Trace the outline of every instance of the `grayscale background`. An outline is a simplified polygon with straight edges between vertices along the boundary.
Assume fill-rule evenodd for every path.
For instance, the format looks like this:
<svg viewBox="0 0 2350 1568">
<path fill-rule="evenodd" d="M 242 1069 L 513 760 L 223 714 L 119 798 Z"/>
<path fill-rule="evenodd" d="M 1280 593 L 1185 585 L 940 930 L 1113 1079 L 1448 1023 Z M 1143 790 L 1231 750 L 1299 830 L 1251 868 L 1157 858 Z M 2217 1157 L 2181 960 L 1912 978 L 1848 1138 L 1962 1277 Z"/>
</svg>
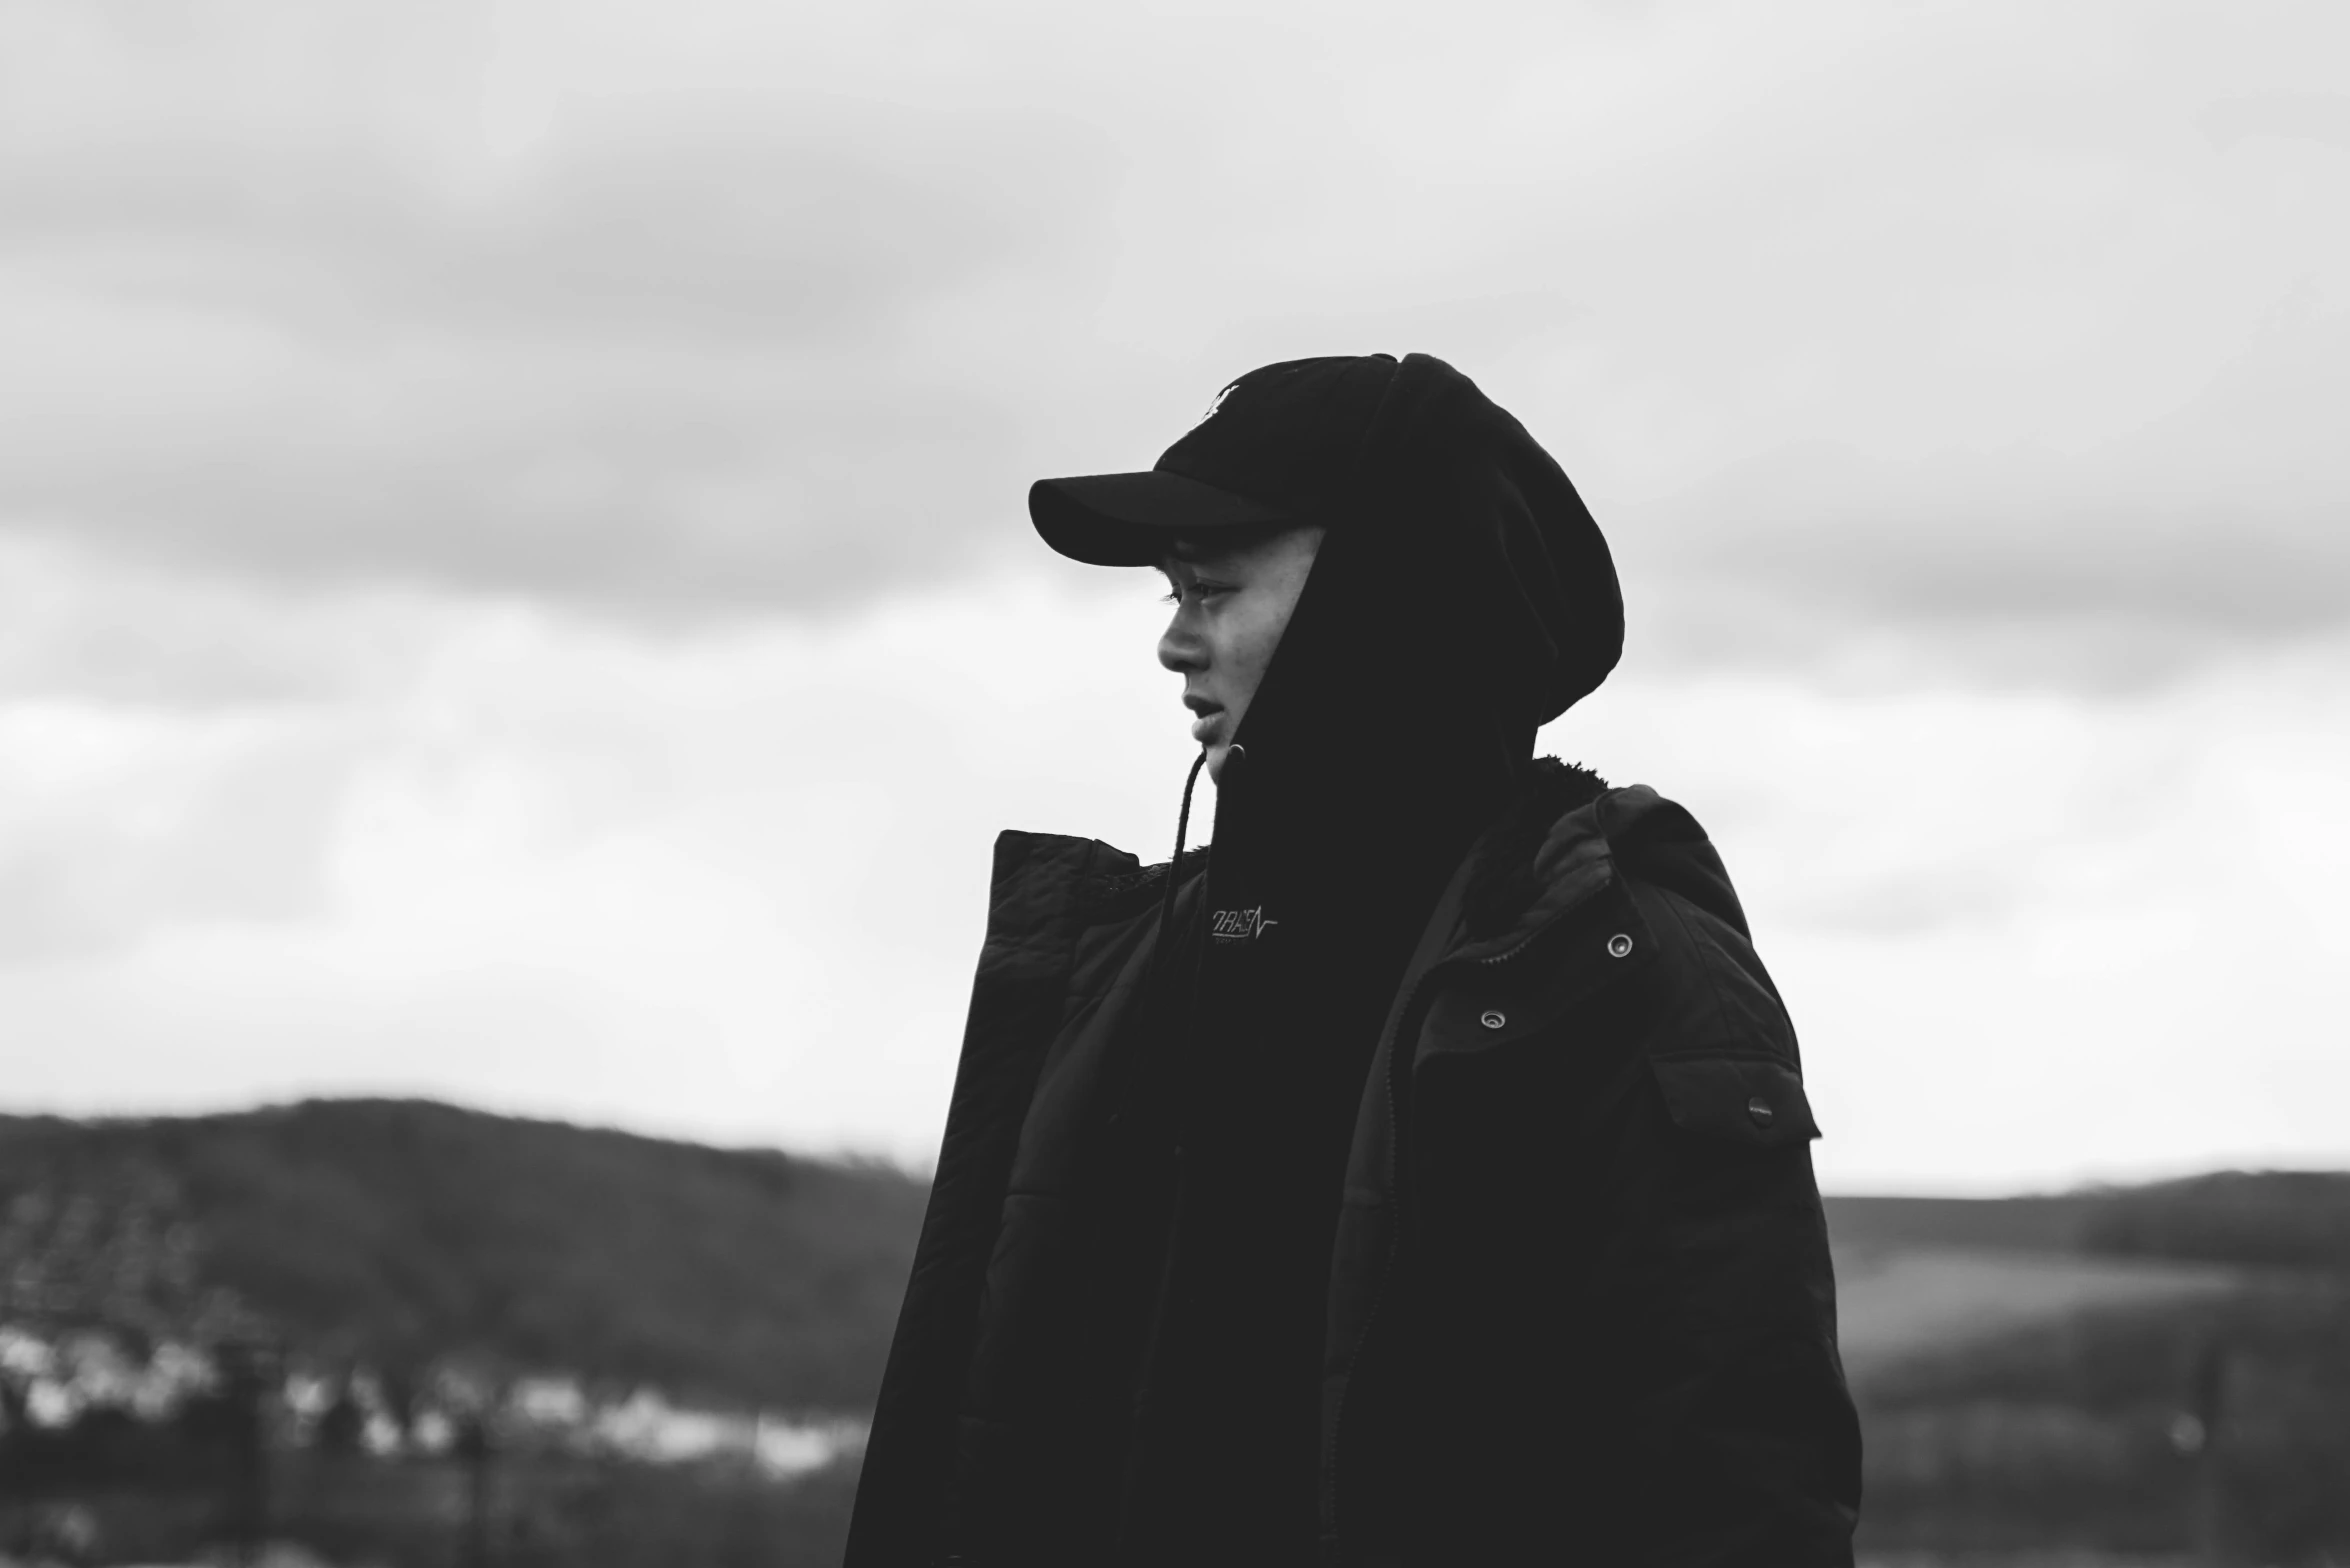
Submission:
<svg viewBox="0 0 2350 1568">
<path fill-rule="evenodd" d="M 1163 857 L 1191 746 L 1155 641 L 1157 578 L 1074 568 L 1036 545 L 1021 500 L 1033 476 L 1145 466 L 1242 369 L 1303 354 L 1431 351 L 1465 369 L 1556 453 L 1615 542 L 1630 610 L 1625 663 L 1542 747 L 1687 803 L 1725 853 L 1800 1028 L 1831 1195 L 2048 1202 L 1833 1202 L 1883 1562 L 2350 1562 L 2350 1177 L 2179 1182 L 2213 1173 L 2350 1169 L 2350 9 L 2318 0 L 1116 5 L 1097 0 L 321 4 L 0 0 L 0 1113 L 0 1441 L 207 1398 L 263 1434 L 129 1523 L 104 1488 L 181 1461 L 115 1455 L 104 1487 L 0 1446 L 0 1553 L 105 1561 L 263 1538 L 342 1562 L 827 1562 L 951 1078 L 996 830 L 1049 828 Z M 581 1498 L 671 1487 L 611 1516 L 688 1520 L 627 1558 Z M 531 1454 L 596 1446 L 599 1481 L 530 1481 Z"/>
</svg>

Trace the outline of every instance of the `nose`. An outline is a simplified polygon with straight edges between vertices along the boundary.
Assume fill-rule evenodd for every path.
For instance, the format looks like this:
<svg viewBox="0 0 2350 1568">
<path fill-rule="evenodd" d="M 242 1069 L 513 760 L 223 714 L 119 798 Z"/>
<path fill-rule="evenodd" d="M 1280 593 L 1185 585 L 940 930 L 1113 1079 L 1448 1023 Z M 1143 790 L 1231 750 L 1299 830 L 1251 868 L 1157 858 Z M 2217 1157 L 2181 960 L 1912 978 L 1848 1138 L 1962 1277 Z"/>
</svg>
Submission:
<svg viewBox="0 0 2350 1568">
<path fill-rule="evenodd" d="M 1162 666 L 1173 673 L 1188 674 L 1206 669 L 1205 646 L 1195 627 L 1191 623 L 1191 606 L 1188 602 L 1178 606 L 1157 646 L 1157 657 Z"/>
</svg>

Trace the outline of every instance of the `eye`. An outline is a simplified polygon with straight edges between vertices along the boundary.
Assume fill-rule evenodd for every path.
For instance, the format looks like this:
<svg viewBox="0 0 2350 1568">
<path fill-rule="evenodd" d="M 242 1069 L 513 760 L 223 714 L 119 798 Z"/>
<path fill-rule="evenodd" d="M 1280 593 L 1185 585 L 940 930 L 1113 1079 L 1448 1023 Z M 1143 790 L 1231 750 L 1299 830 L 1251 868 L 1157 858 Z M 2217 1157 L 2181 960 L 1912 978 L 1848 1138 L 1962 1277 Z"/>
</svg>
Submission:
<svg viewBox="0 0 2350 1568">
<path fill-rule="evenodd" d="M 1186 587 L 1180 584 L 1170 583 L 1168 592 L 1160 596 L 1160 603 L 1171 606 L 1178 605 L 1188 597 L 1196 602 L 1234 591 L 1233 585 L 1200 578 Z"/>
</svg>

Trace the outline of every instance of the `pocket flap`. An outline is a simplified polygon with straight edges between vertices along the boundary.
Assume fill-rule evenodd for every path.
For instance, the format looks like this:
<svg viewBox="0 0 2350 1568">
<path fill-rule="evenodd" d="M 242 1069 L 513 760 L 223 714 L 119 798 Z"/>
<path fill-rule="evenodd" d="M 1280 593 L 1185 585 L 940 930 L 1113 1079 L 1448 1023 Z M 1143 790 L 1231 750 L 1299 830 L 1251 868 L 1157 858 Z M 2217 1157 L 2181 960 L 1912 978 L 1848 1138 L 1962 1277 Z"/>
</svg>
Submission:
<svg viewBox="0 0 2350 1568">
<path fill-rule="evenodd" d="M 1775 1149 L 1803 1143 L 1820 1135 L 1799 1075 L 1785 1064 L 1761 1057 L 1713 1057 L 1653 1059 L 1651 1063 L 1672 1122 L 1686 1132 L 1730 1141 L 1751 1149 Z"/>
</svg>

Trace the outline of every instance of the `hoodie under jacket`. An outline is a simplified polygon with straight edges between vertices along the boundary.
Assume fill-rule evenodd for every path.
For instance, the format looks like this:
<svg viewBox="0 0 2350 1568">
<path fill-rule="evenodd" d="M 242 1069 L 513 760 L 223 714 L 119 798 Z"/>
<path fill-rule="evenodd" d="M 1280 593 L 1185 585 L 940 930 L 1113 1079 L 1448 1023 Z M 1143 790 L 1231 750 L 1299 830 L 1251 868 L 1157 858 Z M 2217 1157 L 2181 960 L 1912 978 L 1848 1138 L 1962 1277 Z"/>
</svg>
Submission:
<svg viewBox="0 0 2350 1568">
<path fill-rule="evenodd" d="M 1643 787 L 1604 791 L 1592 776 L 1551 763 L 1466 855 L 1428 922 L 1395 997 L 1363 1090 L 1328 1277 L 1318 1506 L 1326 1565 L 1733 1564 L 1775 1568 L 1848 1563 L 1858 1498 L 1858 1431 L 1837 1355 L 1833 1277 L 1808 1144 L 1817 1135 L 1792 1028 L 1716 852 L 1688 813 Z M 1116 1516 L 1133 1388 L 1098 1385 L 1120 1358 L 1074 1350 L 1115 1332 L 1102 1262 L 1133 1234 L 1136 1196 L 1180 1182 L 1179 1155 L 1126 1137 L 1101 1112 L 1118 1062 L 1153 1025 L 1147 1004 L 1165 874 L 1097 841 L 1009 831 L 997 842 L 989 924 L 937 1174 L 865 1461 L 846 1568 L 1112 1563 L 1154 1524 Z M 1176 929 L 1199 916 L 1194 876 L 1175 898 Z"/>
</svg>

